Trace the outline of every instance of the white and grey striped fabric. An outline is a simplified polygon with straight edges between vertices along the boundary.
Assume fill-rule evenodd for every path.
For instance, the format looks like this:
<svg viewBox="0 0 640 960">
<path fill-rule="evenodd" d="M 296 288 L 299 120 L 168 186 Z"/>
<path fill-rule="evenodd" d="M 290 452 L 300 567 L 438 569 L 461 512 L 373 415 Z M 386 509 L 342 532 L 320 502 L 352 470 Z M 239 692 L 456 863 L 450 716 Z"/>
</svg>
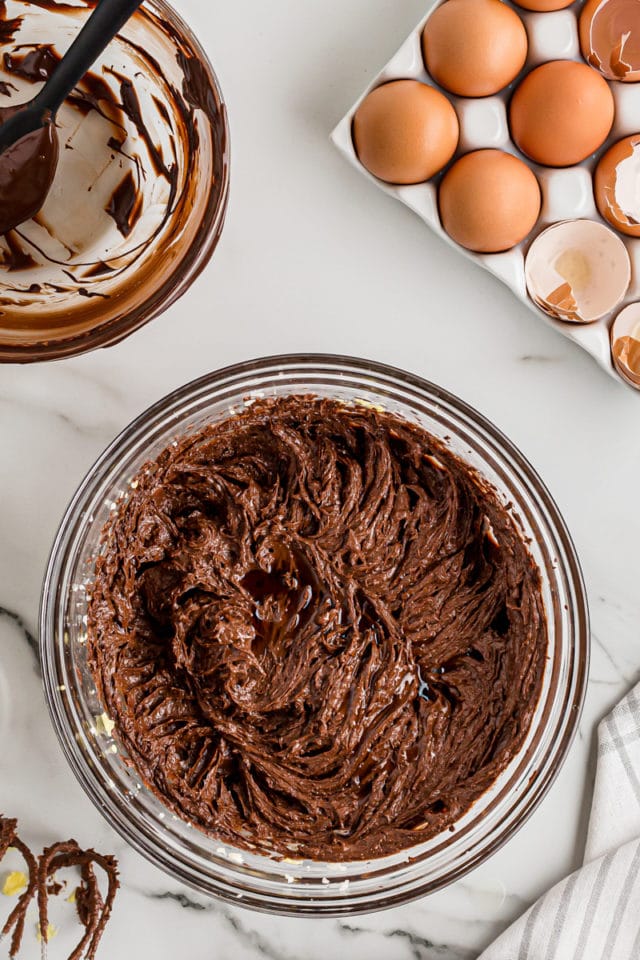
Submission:
<svg viewBox="0 0 640 960">
<path fill-rule="evenodd" d="M 640 684 L 631 692 L 600 725 L 598 732 L 598 754 L 595 787 L 583 867 L 554 887 L 482 954 L 480 960 L 628 960 L 640 960 Z"/>
</svg>

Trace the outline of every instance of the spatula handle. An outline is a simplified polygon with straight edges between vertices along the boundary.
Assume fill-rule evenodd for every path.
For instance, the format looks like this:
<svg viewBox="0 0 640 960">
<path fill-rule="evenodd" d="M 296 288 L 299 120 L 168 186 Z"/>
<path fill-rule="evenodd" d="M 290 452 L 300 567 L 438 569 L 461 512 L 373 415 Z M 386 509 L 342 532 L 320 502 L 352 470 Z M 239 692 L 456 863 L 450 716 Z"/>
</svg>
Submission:
<svg viewBox="0 0 640 960">
<path fill-rule="evenodd" d="M 98 4 L 51 77 L 34 100 L 34 104 L 41 113 L 48 110 L 55 115 L 69 93 L 80 81 L 117 33 L 140 6 L 143 0 L 98 0 Z"/>
</svg>

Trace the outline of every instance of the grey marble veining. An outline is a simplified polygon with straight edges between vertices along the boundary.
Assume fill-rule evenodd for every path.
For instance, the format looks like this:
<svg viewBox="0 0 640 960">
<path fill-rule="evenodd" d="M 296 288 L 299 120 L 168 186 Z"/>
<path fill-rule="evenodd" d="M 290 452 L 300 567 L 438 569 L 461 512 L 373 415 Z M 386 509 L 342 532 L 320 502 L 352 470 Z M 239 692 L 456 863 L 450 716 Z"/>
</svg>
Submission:
<svg viewBox="0 0 640 960">
<path fill-rule="evenodd" d="M 414 217 L 382 196 L 344 164 L 327 142 L 328 131 L 425 10 L 423 0 L 368 0 L 228 4 L 176 3 L 213 59 L 228 101 L 232 135 L 232 186 L 228 222 L 214 260 L 188 294 L 160 318 L 117 347 L 57 364 L 0 367 L 0 811 L 20 817 L 24 839 L 38 849 L 67 836 L 119 857 L 123 885 L 98 960 L 260 960 L 471 960 L 536 898 L 580 862 L 592 786 L 595 724 L 639 677 L 638 626 L 640 622 L 638 479 L 640 475 L 640 400 L 605 377 L 588 358 L 530 315 L 508 292 L 429 234 Z M 460 882 L 428 898 L 382 913 L 332 920 L 269 917 L 200 897 L 147 863 L 111 830 L 69 771 L 49 721 L 38 672 L 36 641 L 39 596 L 47 557 L 63 512 L 78 483 L 100 452 L 133 417 L 170 390 L 214 368 L 262 355 L 300 350 L 345 353 L 393 363 L 442 384 L 481 410 L 515 441 L 544 478 L 564 514 L 581 557 L 590 598 L 593 627 L 591 678 L 578 736 L 553 787 L 525 826 L 493 857 Z M 57 905 L 55 956 L 64 956 L 79 934 L 70 904 Z M 39 958 L 33 912 L 28 919 L 24 959 Z M 0 895 L 0 920 L 11 906 Z"/>
</svg>

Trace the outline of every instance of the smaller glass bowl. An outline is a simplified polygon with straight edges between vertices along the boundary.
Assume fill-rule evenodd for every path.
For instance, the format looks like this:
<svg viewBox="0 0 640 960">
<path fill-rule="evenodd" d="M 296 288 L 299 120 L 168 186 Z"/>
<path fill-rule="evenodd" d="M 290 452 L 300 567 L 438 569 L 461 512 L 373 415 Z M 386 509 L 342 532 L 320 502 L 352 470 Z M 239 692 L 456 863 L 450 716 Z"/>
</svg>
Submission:
<svg viewBox="0 0 640 960">
<path fill-rule="evenodd" d="M 223 227 L 229 184 L 229 140 L 226 110 L 215 74 L 195 36 L 165 0 L 147 0 L 114 40 L 63 105 L 57 117 L 60 152 L 55 179 L 44 206 L 34 218 L 0 238 L 0 361 L 33 361 L 59 358 L 114 344 L 162 312 L 185 292 L 210 259 Z M 25 102 L 33 97 L 91 13 L 96 0 L 72 0 L 63 4 L 40 4 L 26 0 L 8 0 L 0 6 L 3 39 L 0 62 L 0 105 Z"/>
<path fill-rule="evenodd" d="M 466 404 L 440 388 L 417 377 L 380 364 L 340 357 L 305 355 L 268 358 L 224 369 L 179 389 L 142 414 L 113 442 L 84 479 L 65 515 L 52 550 L 42 594 L 40 637 L 46 698 L 62 749 L 80 783 L 106 819 L 131 845 L 172 876 L 205 893 L 273 913 L 317 916 L 359 913 L 389 907 L 436 890 L 462 876 L 497 850 L 527 819 L 553 782 L 576 730 L 586 687 L 589 651 L 588 609 L 579 565 L 568 531 L 549 493 L 527 461 L 497 429 Z M 443 441 L 489 481 L 522 530 L 540 572 L 549 636 L 548 654 L 539 703 L 523 747 L 496 782 L 455 825 L 455 829 L 398 854 L 366 862 L 340 863 L 282 860 L 249 853 L 213 839 L 178 818 L 142 784 L 113 739 L 87 665 L 86 620 L 88 594 L 104 524 L 140 468 L 178 437 L 239 412 L 252 397 L 310 394 L 380 407 L 418 424 Z"/>
</svg>

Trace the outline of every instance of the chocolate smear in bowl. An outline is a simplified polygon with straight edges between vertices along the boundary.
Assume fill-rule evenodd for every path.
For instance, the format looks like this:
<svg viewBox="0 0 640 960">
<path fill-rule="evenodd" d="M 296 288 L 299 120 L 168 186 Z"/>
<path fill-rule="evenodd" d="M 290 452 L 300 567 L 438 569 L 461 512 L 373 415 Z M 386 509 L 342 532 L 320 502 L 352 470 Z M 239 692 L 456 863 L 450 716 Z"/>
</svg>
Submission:
<svg viewBox="0 0 640 960">
<path fill-rule="evenodd" d="M 363 860 L 405 850 L 451 827 L 493 783 L 522 746 L 538 702 L 547 651 L 547 630 L 539 574 L 513 517 L 484 479 L 423 428 L 379 409 L 304 396 L 255 401 L 244 412 L 180 438 L 138 473 L 105 529 L 88 611 L 88 653 L 96 686 L 124 756 L 151 789 L 182 819 L 234 846 L 279 856 L 329 861 Z"/>
</svg>

